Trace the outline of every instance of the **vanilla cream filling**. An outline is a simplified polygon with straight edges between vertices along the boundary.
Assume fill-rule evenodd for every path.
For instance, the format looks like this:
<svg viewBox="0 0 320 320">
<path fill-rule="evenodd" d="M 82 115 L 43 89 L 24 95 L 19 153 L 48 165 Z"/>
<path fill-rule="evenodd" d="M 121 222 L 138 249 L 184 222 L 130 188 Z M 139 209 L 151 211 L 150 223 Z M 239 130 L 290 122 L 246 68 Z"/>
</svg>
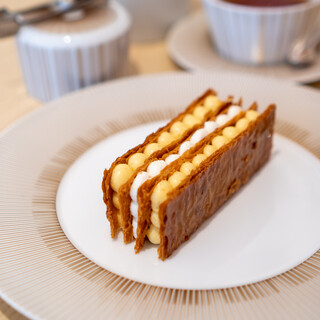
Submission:
<svg viewBox="0 0 320 320">
<path fill-rule="evenodd" d="M 160 234 L 159 230 L 160 226 L 160 222 L 158 213 L 160 204 L 164 202 L 167 198 L 167 194 L 179 185 L 187 176 L 194 169 L 200 165 L 207 157 L 240 134 L 243 131 L 247 128 L 250 122 L 255 120 L 259 115 L 255 110 L 248 110 L 243 118 L 239 119 L 234 126 L 229 126 L 223 129 L 221 134 L 215 137 L 204 147 L 203 152 L 196 155 L 192 160 L 192 162 L 186 162 L 181 165 L 180 170 L 175 172 L 166 180 L 160 181 L 155 187 L 151 197 L 151 205 L 152 209 L 151 218 L 151 225 L 146 234 L 151 243 L 160 244 Z M 231 114 L 235 113 L 234 116 L 238 114 L 241 110 L 241 109 L 236 114 L 235 109 L 232 109 Z"/>
<path fill-rule="evenodd" d="M 211 133 L 229 121 L 237 115 L 243 110 L 240 106 L 234 106 L 229 107 L 227 114 L 218 115 L 215 121 L 208 121 L 204 122 L 203 128 L 196 130 L 190 138 L 191 139 L 182 143 L 179 149 L 179 154 L 172 154 L 168 156 L 165 160 L 157 160 L 150 163 L 146 171 L 139 172 L 133 182 L 131 186 L 130 193 L 131 199 L 130 212 L 132 216 L 133 234 L 136 239 L 137 233 L 138 211 L 137 196 L 138 190 L 141 185 L 147 180 L 152 178 L 158 175 L 167 165 L 176 160 L 181 156 L 187 151 Z M 196 163 L 200 162 L 200 157 L 197 157 Z"/>
</svg>

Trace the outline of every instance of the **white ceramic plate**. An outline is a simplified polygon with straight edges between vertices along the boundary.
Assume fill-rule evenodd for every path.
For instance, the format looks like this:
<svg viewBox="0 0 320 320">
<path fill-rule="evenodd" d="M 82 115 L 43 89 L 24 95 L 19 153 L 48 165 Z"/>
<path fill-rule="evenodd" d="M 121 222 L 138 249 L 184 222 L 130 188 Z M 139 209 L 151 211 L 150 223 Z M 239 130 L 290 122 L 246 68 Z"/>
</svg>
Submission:
<svg viewBox="0 0 320 320">
<path fill-rule="evenodd" d="M 272 66 L 263 66 L 259 67 L 253 66 L 236 64 L 219 56 L 215 49 L 210 37 L 205 14 L 201 10 L 178 22 L 170 31 L 167 38 L 168 52 L 172 59 L 180 66 L 185 69 L 195 71 L 225 71 L 242 72 L 271 77 L 280 79 L 284 79 L 300 83 L 305 83 L 320 80 L 320 52 L 318 55 L 315 64 L 308 68 L 293 68 L 285 64 L 279 64 Z"/>
<path fill-rule="evenodd" d="M 209 87 L 214 87 L 223 98 L 232 93 L 237 97 L 242 96 L 246 105 L 257 99 L 262 107 L 273 101 L 277 103 L 277 131 L 303 145 L 320 157 L 319 105 L 320 93 L 314 90 L 279 81 L 231 73 L 216 73 L 208 75 L 177 73 L 135 77 L 107 83 L 81 91 L 52 102 L 32 113 L 3 132 L 0 137 L 0 292 L 3 298 L 20 311 L 32 318 L 59 319 L 116 319 L 189 318 L 224 319 L 229 318 L 258 319 L 263 312 L 273 319 L 311 319 L 320 314 L 320 250 L 300 265 L 281 275 L 259 283 L 220 290 L 177 290 L 142 284 L 119 276 L 100 267 L 88 259 L 71 244 L 60 227 L 56 212 L 56 194 L 61 180 L 70 166 L 85 152 L 99 142 L 124 130 L 152 122 L 167 119 L 184 109 L 187 104 Z M 181 248 L 169 262 L 188 256 L 188 252 L 206 232 L 205 225 L 198 234 Z M 252 188 L 251 184 L 232 200 L 243 201 Z M 227 205 L 216 218 L 209 221 L 208 226 L 214 224 L 227 215 Z M 102 242 L 107 234 L 107 224 L 102 214 L 104 232 Z M 153 261 L 160 263 L 151 249 L 147 251 Z M 301 152 L 302 162 L 308 161 L 308 155 Z M 284 142 L 284 150 L 291 150 L 291 144 Z M 97 170 L 108 165 L 106 158 Z M 259 184 L 260 173 L 252 182 Z M 288 170 L 301 162 L 295 162 L 288 166 Z M 298 149 L 294 146 L 292 151 L 295 155 Z M 302 238 L 302 246 L 309 240 Z M 109 161 L 113 160 L 114 155 L 112 151 Z M 296 176 L 291 176 L 294 184 Z M 309 222 L 304 220 L 302 227 Z M 74 202 L 82 200 L 75 197 Z M 316 197 L 312 203 L 318 203 Z M 311 213 L 303 211 L 303 215 Z M 303 176 L 297 173 L 299 179 Z"/>
<path fill-rule="evenodd" d="M 316 252 L 320 247 L 320 235 L 318 226 L 320 225 L 320 202 L 317 198 L 320 190 L 320 163 L 318 159 L 299 146 L 280 136 L 276 136 L 272 157 L 269 163 L 234 197 L 212 218 L 205 222 L 200 229 L 169 258 L 164 263 L 157 258 L 156 246 L 150 245 L 137 256 L 134 252 L 134 242 L 125 246 L 120 235 L 115 241 L 110 238 L 110 229 L 105 216 L 105 206 L 102 200 L 101 184 L 104 168 L 110 166 L 113 160 L 130 148 L 142 142 L 147 135 L 160 127 L 160 123 L 152 123 L 124 131 L 108 138 L 88 151 L 71 166 L 60 184 L 57 195 L 57 213 L 61 226 L 71 242 L 87 257 L 102 267 L 124 277 L 137 281 L 157 286 L 181 289 L 212 289 L 234 287 L 263 280 L 275 276 L 296 266 Z"/>
</svg>

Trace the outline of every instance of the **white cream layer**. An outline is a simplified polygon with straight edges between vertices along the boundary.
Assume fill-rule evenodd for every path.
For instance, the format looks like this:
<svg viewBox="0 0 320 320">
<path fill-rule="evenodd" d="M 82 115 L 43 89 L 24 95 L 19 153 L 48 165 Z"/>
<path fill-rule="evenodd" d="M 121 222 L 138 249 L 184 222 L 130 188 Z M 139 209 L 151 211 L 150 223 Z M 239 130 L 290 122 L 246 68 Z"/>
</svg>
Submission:
<svg viewBox="0 0 320 320">
<path fill-rule="evenodd" d="M 157 160 L 150 163 L 146 171 L 142 171 L 138 173 L 131 186 L 130 193 L 131 199 L 130 212 L 132 216 L 133 234 L 136 239 L 137 235 L 138 211 L 137 196 L 138 190 L 141 185 L 146 181 L 158 175 L 167 165 L 176 160 L 197 143 L 203 139 L 208 135 L 229 121 L 237 115 L 243 110 L 242 107 L 234 105 L 229 107 L 227 114 L 218 115 L 215 121 L 206 121 L 203 127 L 195 131 L 189 140 L 182 143 L 179 149 L 179 154 L 172 154 L 168 156 L 165 160 Z"/>
</svg>

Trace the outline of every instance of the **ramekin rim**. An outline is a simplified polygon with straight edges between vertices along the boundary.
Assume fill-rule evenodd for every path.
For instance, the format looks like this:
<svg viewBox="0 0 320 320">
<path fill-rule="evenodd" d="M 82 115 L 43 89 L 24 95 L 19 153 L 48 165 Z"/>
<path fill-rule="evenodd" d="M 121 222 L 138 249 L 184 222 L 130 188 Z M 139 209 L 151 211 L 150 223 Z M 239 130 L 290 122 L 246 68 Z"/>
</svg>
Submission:
<svg viewBox="0 0 320 320">
<path fill-rule="evenodd" d="M 244 13 L 259 14 L 263 15 L 274 14 L 280 14 L 293 13 L 307 11 L 316 7 L 320 7 L 320 0 L 313 0 L 302 3 L 291 5 L 282 6 L 274 7 L 259 7 L 244 5 L 237 4 L 222 0 L 202 0 L 202 2 L 207 4 L 213 6 L 219 7 L 221 9 L 225 9 L 232 10 Z"/>
</svg>

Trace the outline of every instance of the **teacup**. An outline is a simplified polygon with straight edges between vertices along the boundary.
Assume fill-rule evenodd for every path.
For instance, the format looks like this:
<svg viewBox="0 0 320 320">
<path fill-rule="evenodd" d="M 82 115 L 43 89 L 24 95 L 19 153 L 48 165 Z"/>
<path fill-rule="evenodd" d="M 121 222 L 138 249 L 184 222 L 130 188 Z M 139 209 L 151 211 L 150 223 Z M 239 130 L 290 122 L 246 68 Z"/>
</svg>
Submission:
<svg viewBox="0 0 320 320">
<path fill-rule="evenodd" d="M 311 0 L 297 4 L 284 6 L 264 7 L 252 6 L 237 4 L 221 0 L 202 0 L 203 5 L 208 19 L 210 33 L 214 44 L 220 55 L 235 62 L 249 64 L 269 64 L 283 62 L 286 58 L 290 50 L 295 42 L 306 37 L 310 37 L 315 30 L 320 27 L 320 0 Z"/>
</svg>

